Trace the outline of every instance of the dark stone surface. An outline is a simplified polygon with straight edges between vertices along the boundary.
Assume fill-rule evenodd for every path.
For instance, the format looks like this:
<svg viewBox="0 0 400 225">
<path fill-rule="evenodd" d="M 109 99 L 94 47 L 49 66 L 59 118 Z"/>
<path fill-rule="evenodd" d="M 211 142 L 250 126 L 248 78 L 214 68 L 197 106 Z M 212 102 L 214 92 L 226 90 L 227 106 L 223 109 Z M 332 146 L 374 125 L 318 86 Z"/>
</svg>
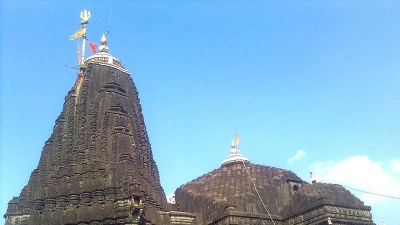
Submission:
<svg viewBox="0 0 400 225">
<path fill-rule="evenodd" d="M 295 180 L 299 182 L 303 182 L 299 177 L 290 171 L 271 167 L 248 163 L 244 165 L 239 162 L 221 167 L 190 182 L 178 188 L 176 192 L 176 201 L 181 210 L 201 214 L 203 215 L 203 220 L 208 221 L 224 213 L 227 207 L 232 206 L 237 211 L 253 213 L 266 213 L 265 209 L 258 196 L 250 179 L 246 170 L 250 173 L 258 189 L 260 195 L 268 209 L 271 215 L 278 216 L 285 205 L 289 204 L 292 191 L 285 180 Z"/>
<path fill-rule="evenodd" d="M 89 63 L 83 75 L 83 81 L 78 81 L 65 98 L 63 109 L 54 126 L 52 135 L 46 142 L 41 155 L 38 167 L 33 171 L 27 185 L 21 192 L 20 196 L 12 199 L 5 215 L 8 222 L 12 224 L 91 224 L 95 222 L 107 224 L 122 223 L 129 223 L 135 215 L 135 211 L 144 208 L 146 212 L 143 221 L 150 221 L 154 224 L 158 224 L 161 219 L 157 211 L 167 211 L 169 207 L 160 183 L 159 174 L 151 149 L 145 126 L 137 90 L 129 74 L 126 70 L 94 63 Z"/>
<path fill-rule="evenodd" d="M 370 208 L 340 185 L 316 183 L 310 184 L 300 179 L 297 175 L 290 171 L 266 166 L 249 163 L 236 162 L 232 164 L 225 165 L 194 180 L 176 189 L 176 202 L 180 210 L 195 213 L 202 216 L 202 220 L 207 224 L 224 225 L 237 224 L 328 224 L 328 217 L 335 224 L 373 224 Z M 251 180 L 249 174 L 253 180 L 258 191 L 257 193 Z"/>
</svg>

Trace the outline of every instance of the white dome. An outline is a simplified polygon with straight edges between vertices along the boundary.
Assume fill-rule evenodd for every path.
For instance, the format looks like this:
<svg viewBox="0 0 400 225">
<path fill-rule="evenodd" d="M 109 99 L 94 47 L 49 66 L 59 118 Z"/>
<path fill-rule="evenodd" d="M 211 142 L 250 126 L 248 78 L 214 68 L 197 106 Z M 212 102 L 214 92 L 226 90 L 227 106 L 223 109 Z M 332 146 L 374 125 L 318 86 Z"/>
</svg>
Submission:
<svg viewBox="0 0 400 225">
<path fill-rule="evenodd" d="M 228 155 L 228 156 L 221 164 L 221 166 L 227 165 L 232 163 L 239 162 L 243 162 L 241 161 L 248 162 L 249 162 L 249 160 L 241 155 L 240 153 L 236 153 L 232 154 Z"/>
</svg>

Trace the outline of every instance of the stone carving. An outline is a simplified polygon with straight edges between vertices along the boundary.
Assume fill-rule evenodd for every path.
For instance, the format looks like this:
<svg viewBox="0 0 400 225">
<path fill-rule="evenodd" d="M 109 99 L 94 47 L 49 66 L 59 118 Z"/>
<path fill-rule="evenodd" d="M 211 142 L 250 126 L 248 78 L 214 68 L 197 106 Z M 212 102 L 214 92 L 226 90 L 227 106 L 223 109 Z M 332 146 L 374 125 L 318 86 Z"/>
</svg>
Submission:
<svg viewBox="0 0 400 225">
<path fill-rule="evenodd" d="M 56 224 L 101 223 L 107 224 L 122 223 L 144 224 L 149 221 L 161 222 L 158 211 L 168 210 L 168 206 L 151 151 L 136 89 L 129 74 L 124 70 L 116 70 L 115 68 L 92 62 L 87 65 L 80 88 L 71 90 L 66 97 L 63 110 L 55 123 L 53 133 L 44 146 L 38 168 L 33 171 L 26 189 L 22 190 L 21 195 L 10 202 L 9 207 L 5 215 L 7 224 L 20 224 L 23 220 L 33 224 L 44 224 L 52 222 Z M 107 208 L 107 214 L 100 213 Z M 131 183 L 133 177 L 136 183 Z"/>
<path fill-rule="evenodd" d="M 363 210 L 351 208 L 342 207 L 330 205 L 326 205 L 307 211 L 288 219 L 285 219 L 284 222 L 290 225 L 299 224 L 303 222 L 310 223 L 311 220 L 315 222 L 321 220 L 321 215 L 326 215 L 327 212 L 330 216 L 331 215 L 330 219 L 335 218 L 339 218 L 349 220 L 356 224 L 358 223 L 353 221 L 356 215 L 358 217 L 358 221 L 362 223 L 370 221 L 372 225 L 371 216 L 369 210 Z"/>
</svg>

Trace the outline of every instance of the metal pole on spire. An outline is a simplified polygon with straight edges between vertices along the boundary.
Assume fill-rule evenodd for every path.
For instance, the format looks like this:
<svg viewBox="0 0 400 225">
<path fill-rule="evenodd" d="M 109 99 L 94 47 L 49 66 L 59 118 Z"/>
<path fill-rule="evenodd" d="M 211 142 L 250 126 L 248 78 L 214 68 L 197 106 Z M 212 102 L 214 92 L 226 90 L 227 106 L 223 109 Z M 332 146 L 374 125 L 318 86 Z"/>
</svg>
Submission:
<svg viewBox="0 0 400 225">
<path fill-rule="evenodd" d="M 70 35 L 70 40 L 74 40 L 78 38 L 82 38 L 82 48 L 81 61 L 83 64 L 84 58 L 85 47 L 86 39 L 86 26 L 88 23 L 88 21 L 91 16 L 89 11 L 85 10 L 84 11 L 80 13 L 81 23 L 82 27 L 71 36 Z"/>
<path fill-rule="evenodd" d="M 90 12 L 91 11 L 84 10 L 80 15 L 81 21 L 82 26 L 83 24 L 83 28 L 86 32 L 86 28 L 86 26 L 88 23 L 89 18 L 91 17 Z M 84 62 L 84 58 L 86 42 L 87 37 L 85 32 L 82 37 L 82 60 L 80 61 Z"/>
<path fill-rule="evenodd" d="M 235 146 L 237 153 L 241 154 L 240 153 L 239 141 L 240 141 L 238 133 L 236 130 L 236 127 L 235 130 Z"/>
<path fill-rule="evenodd" d="M 83 78 L 84 68 L 84 58 L 86 39 L 86 26 L 88 23 L 88 21 L 91 16 L 89 11 L 85 10 L 84 11 L 80 13 L 81 23 L 82 27 L 71 36 L 70 35 L 70 40 L 74 40 L 80 38 L 82 38 L 82 49 L 80 53 L 79 47 L 79 43 L 78 46 L 78 59 L 80 70 L 78 74 L 78 78 L 74 86 L 77 90 L 78 88 L 79 90 L 80 84 Z"/>
<path fill-rule="evenodd" d="M 105 34 L 106 39 L 109 32 L 109 28 L 112 15 L 112 11 L 111 10 L 109 19 Z"/>
<path fill-rule="evenodd" d="M 82 38 L 82 48 L 81 61 L 83 64 L 84 60 L 85 48 L 86 40 L 86 36 L 85 34 Z"/>
</svg>

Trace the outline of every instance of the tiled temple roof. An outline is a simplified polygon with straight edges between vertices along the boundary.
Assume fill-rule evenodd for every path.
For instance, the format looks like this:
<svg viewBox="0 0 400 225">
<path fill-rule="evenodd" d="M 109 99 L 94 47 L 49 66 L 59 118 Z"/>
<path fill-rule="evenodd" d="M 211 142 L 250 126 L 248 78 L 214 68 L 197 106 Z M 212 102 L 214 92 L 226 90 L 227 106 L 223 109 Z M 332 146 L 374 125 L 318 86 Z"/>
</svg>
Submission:
<svg viewBox="0 0 400 225">
<path fill-rule="evenodd" d="M 300 183 L 304 182 L 295 174 L 291 171 L 272 167 L 249 163 L 237 162 L 226 165 L 214 170 L 179 187 L 175 193 L 176 201 L 180 208 L 180 210 L 203 215 L 203 221 L 208 221 L 215 217 L 224 213 L 228 207 L 234 207 L 235 211 L 251 213 L 266 214 L 265 206 L 273 216 L 280 216 L 280 211 L 290 202 L 291 191 L 287 184 L 287 180 L 292 180 Z M 261 197 L 264 201 L 265 207 L 260 200 L 251 180 L 249 174 L 253 180 Z"/>
<path fill-rule="evenodd" d="M 202 195 L 217 201 L 226 201 L 234 197 L 245 196 L 254 191 L 253 185 L 242 163 L 236 163 L 225 166 L 223 166 L 195 179 L 180 187 L 179 189 L 186 191 L 195 196 Z M 272 167 L 249 163 L 245 163 L 247 168 L 256 185 L 260 187 L 267 185 L 272 184 L 277 180 L 285 180 L 289 179 L 298 180 L 302 180 L 298 176 L 291 171 Z"/>
<path fill-rule="evenodd" d="M 346 205 L 356 207 L 364 206 L 363 202 L 352 194 L 342 186 L 337 184 L 315 183 L 310 184 L 304 184 L 293 194 L 291 204 L 291 209 L 295 211 L 312 205 L 317 204 L 322 201 L 331 203 L 332 204 Z"/>
</svg>

